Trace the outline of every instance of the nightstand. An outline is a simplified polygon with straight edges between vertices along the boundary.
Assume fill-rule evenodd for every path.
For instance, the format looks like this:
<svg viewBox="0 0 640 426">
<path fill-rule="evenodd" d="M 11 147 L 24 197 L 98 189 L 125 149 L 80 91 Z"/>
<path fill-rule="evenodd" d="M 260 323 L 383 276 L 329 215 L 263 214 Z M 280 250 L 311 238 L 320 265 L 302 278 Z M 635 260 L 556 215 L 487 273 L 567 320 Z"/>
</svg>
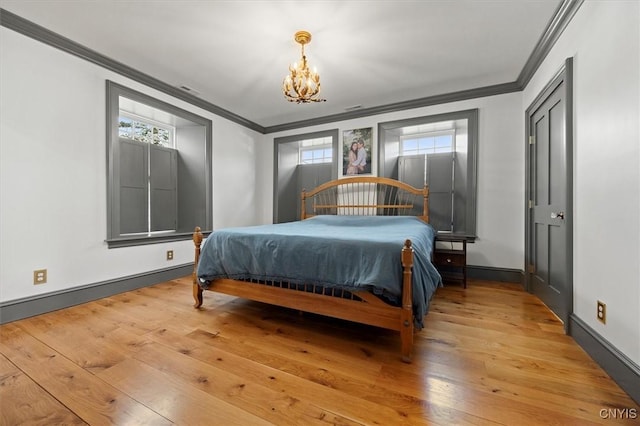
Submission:
<svg viewBox="0 0 640 426">
<path fill-rule="evenodd" d="M 467 285 L 467 266 L 466 262 L 467 244 L 467 238 L 463 236 L 451 234 L 437 234 L 435 242 L 435 247 L 433 259 L 434 264 L 441 275 L 444 282 L 460 282 L 465 289 Z"/>
</svg>

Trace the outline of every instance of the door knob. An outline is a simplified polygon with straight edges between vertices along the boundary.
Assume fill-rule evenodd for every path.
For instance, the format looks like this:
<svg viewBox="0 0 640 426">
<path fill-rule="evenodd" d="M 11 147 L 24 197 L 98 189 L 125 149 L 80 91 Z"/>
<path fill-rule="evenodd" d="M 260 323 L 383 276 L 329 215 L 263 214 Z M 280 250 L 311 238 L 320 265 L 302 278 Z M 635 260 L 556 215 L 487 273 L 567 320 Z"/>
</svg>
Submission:
<svg viewBox="0 0 640 426">
<path fill-rule="evenodd" d="M 551 214 L 551 218 L 554 219 L 558 218 L 559 219 L 564 220 L 564 212 L 557 212 L 559 213 L 552 212 Z"/>
</svg>

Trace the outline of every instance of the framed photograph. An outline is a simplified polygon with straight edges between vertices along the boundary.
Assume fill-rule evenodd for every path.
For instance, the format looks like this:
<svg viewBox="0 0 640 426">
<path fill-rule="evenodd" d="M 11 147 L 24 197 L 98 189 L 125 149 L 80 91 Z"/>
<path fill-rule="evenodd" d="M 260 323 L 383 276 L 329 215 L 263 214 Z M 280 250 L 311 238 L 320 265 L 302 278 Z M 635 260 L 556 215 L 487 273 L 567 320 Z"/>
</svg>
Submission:
<svg viewBox="0 0 640 426">
<path fill-rule="evenodd" d="M 373 127 L 354 129 L 343 131 L 343 157 L 342 176 L 368 175 L 372 174 L 373 167 L 372 163 L 373 159 Z"/>
</svg>

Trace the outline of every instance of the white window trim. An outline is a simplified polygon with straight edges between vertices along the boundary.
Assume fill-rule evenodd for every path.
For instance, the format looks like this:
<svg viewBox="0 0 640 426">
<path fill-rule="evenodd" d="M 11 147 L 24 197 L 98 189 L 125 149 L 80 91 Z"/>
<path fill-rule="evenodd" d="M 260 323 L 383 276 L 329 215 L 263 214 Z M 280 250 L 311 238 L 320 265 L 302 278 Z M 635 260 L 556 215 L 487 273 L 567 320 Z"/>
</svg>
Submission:
<svg viewBox="0 0 640 426">
<path fill-rule="evenodd" d="M 449 130 L 441 130 L 429 132 L 424 132 L 409 134 L 402 135 L 400 138 L 400 155 L 406 155 L 404 148 L 404 141 L 411 139 L 419 139 L 425 137 L 436 137 L 444 135 L 450 135 L 452 138 L 452 142 L 451 151 L 446 152 L 456 152 L 456 132 L 454 128 Z M 408 155 L 419 155 L 430 154 L 428 153 L 422 153 L 418 151 L 418 152 L 410 154 Z"/>
<path fill-rule="evenodd" d="M 328 148 L 314 148 L 312 149 L 304 149 L 299 151 L 299 164 L 302 165 L 308 164 L 312 164 L 331 163 L 333 160 L 333 153 L 329 156 L 314 157 L 311 162 L 302 159 L 303 152 L 318 151 L 323 151 Z M 319 158 L 323 161 L 318 161 Z"/>
<path fill-rule="evenodd" d="M 154 120 L 150 118 L 142 116 L 122 110 L 119 111 L 119 116 L 128 118 L 135 121 L 150 125 L 167 130 L 169 133 L 169 144 L 167 148 L 177 149 L 175 142 L 175 126 L 169 124 Z"/>
<path fill-rule="evenodd" d="M 333 143 L 315 144 L 312 143 L 311 145 L 303 147 L 304 146 L 300 146 L 298 152 L 299 155 L 298 160 L 298 164 L 302 165 L 307 164 L 312 164 L 331 163 L 333 160 Z M 323 156 L 324 161 L 314 161 L 310 163 L 304 162 L 302 158 L 304 152 L 324 150 L 330 149 L 332 154 L 328 157 Z"/>
</svg>

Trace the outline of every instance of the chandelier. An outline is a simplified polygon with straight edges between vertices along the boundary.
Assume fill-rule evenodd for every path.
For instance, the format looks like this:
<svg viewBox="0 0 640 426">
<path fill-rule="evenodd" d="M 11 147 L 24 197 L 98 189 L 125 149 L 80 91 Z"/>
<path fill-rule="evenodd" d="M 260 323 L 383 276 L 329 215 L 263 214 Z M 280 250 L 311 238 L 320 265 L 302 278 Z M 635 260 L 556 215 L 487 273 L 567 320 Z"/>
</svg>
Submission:
<svg viewBox="0 0 640 426">
<path fill-rule="evenodd" d="M 289 73 L 285 78 L 283 82 L 283 92 L 286 99 L 290 102 L 300 103 L 323 102 L 327 100 L 319 98 L 320 88 L 320 77 L 316 70 L 310 71 L 307 62 L 304 50 L 304 46 L 311 41 L 311 34 L 306 31 L 297 31 L 294 36 L 295 41 L 301 45 L 302 56 L 300 63 L 295 63 L 289 66 Z"/>
</svg>

